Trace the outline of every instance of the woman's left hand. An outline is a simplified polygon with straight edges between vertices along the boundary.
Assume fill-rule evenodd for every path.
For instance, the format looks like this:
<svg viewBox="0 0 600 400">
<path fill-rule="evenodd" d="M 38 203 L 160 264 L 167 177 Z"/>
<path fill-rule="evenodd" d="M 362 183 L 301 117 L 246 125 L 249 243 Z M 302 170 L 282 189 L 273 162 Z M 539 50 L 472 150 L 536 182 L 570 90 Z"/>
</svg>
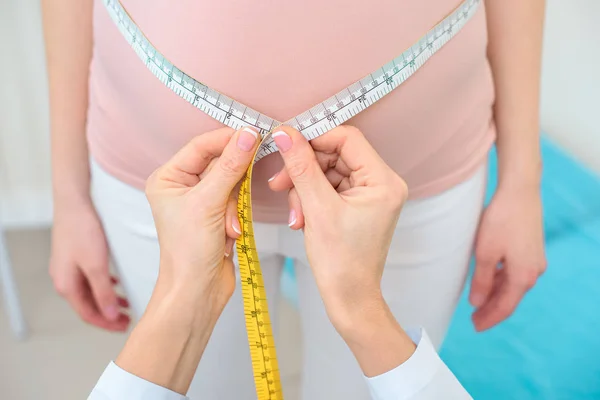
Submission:
<svg viewBox="0 0 600 400">
<path fill-rule="evenodd" d="M 235 286 L 234 268 L 231 256 L 234 239 L 239 236 L 239 223 L 237 215 L 237 193 L 234 189 L 252 161 L 258 142 L 257 133 L 247 127 L 237 132 L 229 128 L 223 128 L 197 136 L 176 154 L 172 159 L 153 173 L 147 181 L 146 194 L 150 204 L 157 229 L 160 251 L 160 267 L 155 292 L 185 292 L 207 299 L 211 297 L 215 299 L 215 312 L 220 314 L 221 309 L 230 298 Z"/>
<path fill-rule="evenodd" d="M 538 187 L 523 190 L 499 189 L 484 213 L 480 225 L 475 247 L 476 265 L 469 300 L 476 309 L 472 317 L 476 330 L 481 331 L 488 329 L 509 317 L 514 311 L 526 292 L 534 286 L 538 278 L 546 270 L 546 262 L 544 244 L 541 200 Z"/>
<path fill-rule="evenodd" d="M 222 128 L 196 137 L 149 177 L 146 186 L 146 195 L 149 201 L 157 230 L 160 249 L 159 275 L 151 298 L 145 312 L 116 360 L 119 367 L 141 378 L 182 394 L 187 392 L 203 352 L 219 317 L 233 293 L 235 286 L 234 266 L 231 257 L 233 241 L 239 234 L 234 228 L 238 223 L 235 188 L 254 158 L 258 134 L 248 127 L 238 131 L 228 128 Z"/>
</svg>

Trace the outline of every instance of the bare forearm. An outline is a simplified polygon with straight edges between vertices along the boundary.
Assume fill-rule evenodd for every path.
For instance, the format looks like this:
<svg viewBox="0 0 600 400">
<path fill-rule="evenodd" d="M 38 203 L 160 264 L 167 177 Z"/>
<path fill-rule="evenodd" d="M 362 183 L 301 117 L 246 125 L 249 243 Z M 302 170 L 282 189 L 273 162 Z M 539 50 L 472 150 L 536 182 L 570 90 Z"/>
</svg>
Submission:
<svg viewBox="0 0 600 400">
<path fill-rule="evenodd" d="M 186 393 L 193 378 L 199 362 L 219 316 L 224 306 L 222 302 L 213 300 L 209 293 L 199 292 L 193 288 L 163 289 L 159 281 L 144 315 L 131 334 L 126 344 L 116 360 L 116 364 L 123 369 L 141 378 L 182 394 Z"/>
<path fill-rule="evenodd" d="M 347 344 L 358 362 L 365 376 L 370 377 L 380 375 L 393 369 L 407 361 L 415 351 L 416 346 L 395 319 L 381 295 L 373 295 L 367 300 L 351 303 L 345 300 L 338 301 L 324 298 L 329 317 L 337 331 Z"/>
<path fill-rule="evenodd" d="M 541 56 L 545 0 L 486 0 L 489 36 L 488 55 L 494 78 L 496 94 L 495 115 L 498 132 L 497 146 L 499 161 L 499 179 L 500 187 L 538 187 L 541 173 L 541 162 L 539 144 L 539 103 Z"/>
<path fill-rule="evenodd" d="M 49 84 L 53 185 L 55 205 L 60 207 L 68 203 L 69 207 L 77 203 L 89 202 L 89 174 L 88 153 L 85 130 L 88 101 L 88 87 L 89 67 L 92 50 L 92 0 L 42 0 L 44 33 Z"/>
</svg>

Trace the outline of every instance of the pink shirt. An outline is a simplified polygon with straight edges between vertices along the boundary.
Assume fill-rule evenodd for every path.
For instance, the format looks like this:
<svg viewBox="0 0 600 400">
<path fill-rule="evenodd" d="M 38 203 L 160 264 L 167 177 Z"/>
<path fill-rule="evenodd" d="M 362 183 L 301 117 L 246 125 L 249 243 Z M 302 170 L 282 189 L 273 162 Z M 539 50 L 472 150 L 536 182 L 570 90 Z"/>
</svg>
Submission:
<svg viewBox="0 0 600 400">
<path fill-rule="evenodd" d="M 123 5 L 156 48 L 180 69 L 213 88 L 271 117 L 284 121 L 306 110 L 398 56 L 458 5 L 461 0 L 326 0 L 280 1 L 122 0 Z M 492 109 L 494 98 L 493 82 L 486 54 L 487 37 L 484 5 L 457 36 L 435 55 L 409 80 L 374 105 L 347 122 L 359 128 L 387 163 L 407 181 L 412 199 L 437 194 L 467 179 L 483 163 L 495 137 Z M 94 46 L 90 77 L 90 96 L 87 132 L 91 154 L 101 167 L 118 179 L 142 189 L 147 177 L 193 137 L 223 125 L 175 95 L 146 69 L 113 23 L 100 0 L 96 0 L 94 12 Z M 288 213 L 286 195 L 270 192 L 266 180 L 282 167 L 280 157 L 275 154 L 260 161 L 255 167 L 253 193 L 256 220 L 267 222 L 286 222 Z"/>
</svg>

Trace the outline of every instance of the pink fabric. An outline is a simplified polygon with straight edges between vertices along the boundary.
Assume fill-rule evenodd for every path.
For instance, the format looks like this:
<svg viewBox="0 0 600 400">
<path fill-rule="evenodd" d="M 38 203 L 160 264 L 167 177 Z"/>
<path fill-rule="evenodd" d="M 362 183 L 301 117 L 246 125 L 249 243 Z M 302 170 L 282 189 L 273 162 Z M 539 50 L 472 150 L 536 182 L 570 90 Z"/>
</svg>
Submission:
<svg viewBox="0 0 600 400">
<path fill-rule="evenodd" d="M 459 0 L 374 0 L 370 2 L 359 0 L 248 1 L 230 0 L 209 1 L 195 0 L 123 0 L 123 5 L 156 48 L 180 69 L 213 88 L 269 116 L 284 121 L 308 109 L 399 55 L 459 4 Z M 435 195 L 467 179 L 483 163 L 495 137 L 492 109 L 494 98 L 493 82 L 486 54 L 487 38 L 485 12 L 482 7 L 464 29 L 402 86 L 348 122 L 361 129 L 385 161 L 408 182 L 411 198 Z M 143 188 L 145 179 L 192 137 L 223 126 L 174 94 L 149 72 L 120 34 L 100 0 L 96 0 L 94 14 L 94 47 L 90 78 L 90 98 L 87 132 L 92 157 L 109 173 L 134 187 Z M 270 192 L 267 179 L 281 167 L 280 156 L 272 155 L 258 163 L 255 169 L 253 193 L 256 219 L 265 222 L 287 222 L 286 195 Z"/>
</svg>

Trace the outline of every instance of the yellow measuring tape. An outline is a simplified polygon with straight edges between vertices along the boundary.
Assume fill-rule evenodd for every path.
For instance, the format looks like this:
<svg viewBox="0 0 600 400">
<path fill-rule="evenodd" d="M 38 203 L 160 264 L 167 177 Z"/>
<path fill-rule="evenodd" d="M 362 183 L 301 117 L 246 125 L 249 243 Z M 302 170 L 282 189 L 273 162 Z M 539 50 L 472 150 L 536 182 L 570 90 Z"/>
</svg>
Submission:
<svg viewBox="0 0 600 400">
<path fill-rule="evenodd" d="M 283 399 L 283 395 L 273 333 L 262 272 L 254 238 L 251 196 L 251 189 L 253 166 L 253 162 L 248 169 L 240 187 L 237 210 L 240 223 L 241 233 L 236 243 L 241 281 L 241 285 L 246 325 L 257 395 L 259 400 L 265 399 L 278 400 Z M 270 135 L 265 135 L 264 141 Z"/>
</svg>

